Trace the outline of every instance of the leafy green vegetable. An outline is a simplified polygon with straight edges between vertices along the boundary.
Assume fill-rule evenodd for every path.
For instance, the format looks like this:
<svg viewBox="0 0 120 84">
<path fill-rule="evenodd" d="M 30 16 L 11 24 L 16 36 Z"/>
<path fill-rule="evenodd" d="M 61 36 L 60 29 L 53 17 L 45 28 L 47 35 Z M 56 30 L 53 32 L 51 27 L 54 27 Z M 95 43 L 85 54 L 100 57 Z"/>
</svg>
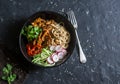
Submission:
<svg viewBox="0 0 120 84">
<path fill-rule="evenodd" d="M 2 81 L 3 80 L 4 80 L 8 82 L 8 84 L 11 84 L 11 82 L 15 81 L 16 77 L 16 76 L 17 75 L 12 73 L 12 67 L 13 69 L 12 65 L 8 64 L 3 68 L 2 72 L 3 71 Z"/>
<path fill-rule="evenodd" d="M 27 37 L 28 42 L 29 41 L 32 41 L 38 37 L 39 33 L 41 33 L 42 29 L 43 28 L 36 27 L 38 26 L 35 27 L 31 25 L 27 25 L 29 26 L 26 26 L 22 29 L 21 34 L 22 34 Z"/>
<path fill-rule="evenodd" d="M 51 51 L 47 48 L 43 48 L 41 53 L 34 56 L 33 55 L 33 59 L 32 62 L 43 66 L 53 66 L 50 64 L 48 64 L 46 60 L 53 52 Z"/>
</svg>

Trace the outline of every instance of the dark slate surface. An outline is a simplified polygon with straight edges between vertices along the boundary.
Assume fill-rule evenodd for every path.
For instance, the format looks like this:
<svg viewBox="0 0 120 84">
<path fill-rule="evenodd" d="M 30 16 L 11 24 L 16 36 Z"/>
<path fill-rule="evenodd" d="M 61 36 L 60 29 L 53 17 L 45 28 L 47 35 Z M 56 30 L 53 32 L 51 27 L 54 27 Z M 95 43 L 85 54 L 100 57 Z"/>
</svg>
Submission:
<svg viewBox="0 0 120 84">
<path fill-rule="evenodd" d="M 45 68 L 34 68 L 31 66 L 32 70 L 30 70 L 30 73 L 25 80 L 24 84 L 120 84 L 120 31 L 120 0 L 0 0 L 0 41 L 5 43 L 11 47 L 15 52 L 19 53 L 18 38 L 19 32 L 23 24 L 26 20 L 26 18 L 38 11 L 45 10 L 50 10 L 58 12 L 72 10 L 70 9 L 74 10 L 76 15 L 79 27 L 78 29 L 79 35 L 83 49 L 86 55 L 88 60 L 86 64 L 80 64 L 79 59 L 76 48 L 75 49 L 72 55 L 65 63 L 60 66 L 57 67 L 44 69 Z"/>
</svg>

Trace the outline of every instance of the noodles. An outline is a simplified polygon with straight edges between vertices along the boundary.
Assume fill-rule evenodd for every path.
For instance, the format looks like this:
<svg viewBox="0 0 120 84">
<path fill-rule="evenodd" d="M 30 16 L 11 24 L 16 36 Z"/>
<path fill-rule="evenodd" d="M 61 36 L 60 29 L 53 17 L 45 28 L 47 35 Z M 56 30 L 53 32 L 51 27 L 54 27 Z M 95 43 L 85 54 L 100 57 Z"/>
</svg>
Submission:
<svg viewBox="0 0 120 84">
<path fill-rule="evenodd" d="M 54 37 L 54 39 L 51 45 L 60 45 L 64 48 L 66 49 L 68 46 L 68 44 L 70 40 L 70 34 L 66 31 L 64 27 L 58 24 L 56 25 L 57 24 L 53 24 L 51 25 L 55 27 L 52 29 L 52 33 Z"/>
<path fill-rule="evenodd" d="M 48 46 L 55 45 L 53 46 L 59 45 L 66 49 L 68 46 L 69 41 L 70 43 L 70 35 L 68 31 L 64 28 L 65 27 L 57 23 L 53 20 L 45 20 L 41 18 L 38 18 L 33 22 L 32 23 L 33 26 L 37 26 L 43 29 L 43 32 L 38 36 L 38 40 L 37 41 L 35 40 L 33 44 L 36 44 L 37 43 L 38 45 L 42 45 L 43 47 Z"/>
</svg>

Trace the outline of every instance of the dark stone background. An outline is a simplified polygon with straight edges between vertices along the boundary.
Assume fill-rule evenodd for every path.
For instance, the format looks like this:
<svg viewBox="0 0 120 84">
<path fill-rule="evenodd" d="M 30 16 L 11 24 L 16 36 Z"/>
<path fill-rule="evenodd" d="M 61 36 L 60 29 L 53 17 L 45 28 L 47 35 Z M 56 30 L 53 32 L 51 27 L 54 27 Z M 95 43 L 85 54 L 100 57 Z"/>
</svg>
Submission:
<svg viewBox="0 0 120 84">
<path fill-rule="evenodd" d="M 78 31 L 81 44 L 86 55 L 88 60 L 86 64 L 80 64 L 79 59 L 76 48 L 75 48 L 73 53 L 71 57 L 63 64 L 60 66 L 52 68 L 35 68 L 31 66 L 32 69 L 29 74 L 26 78 L 24 82 L 24 84 L 120 84 L 120 31 L 120 0 L 0 0 L 0 42 L 2 42 L 9 46 L 14 52 L 19 53 L 20 53 L 18 43 L 18 37 L 20 30 L 26 19 L 37 11 L 48 10 L 59 12 L 65 12 L 72 9 L 74 11 L 77 18 L 78 24 L 79 26 Z"/>
</svg>

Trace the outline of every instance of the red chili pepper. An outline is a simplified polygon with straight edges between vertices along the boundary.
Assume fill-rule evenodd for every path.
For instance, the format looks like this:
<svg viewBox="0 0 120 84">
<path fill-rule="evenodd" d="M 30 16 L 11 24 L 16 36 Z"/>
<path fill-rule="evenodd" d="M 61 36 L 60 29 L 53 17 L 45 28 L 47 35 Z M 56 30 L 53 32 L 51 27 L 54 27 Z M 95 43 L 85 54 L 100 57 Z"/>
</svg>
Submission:
<svg viewBox="0 0 120 84">
<path fill-rule="evenodd" d="M 35 56 L 33 55 L 37 54 L 41 52 L 41 48 L 43 48 L 39 45 L 37 45 L 27 44 L 26 46 L 28 55 L 31 56 Z"/>
</svg>

